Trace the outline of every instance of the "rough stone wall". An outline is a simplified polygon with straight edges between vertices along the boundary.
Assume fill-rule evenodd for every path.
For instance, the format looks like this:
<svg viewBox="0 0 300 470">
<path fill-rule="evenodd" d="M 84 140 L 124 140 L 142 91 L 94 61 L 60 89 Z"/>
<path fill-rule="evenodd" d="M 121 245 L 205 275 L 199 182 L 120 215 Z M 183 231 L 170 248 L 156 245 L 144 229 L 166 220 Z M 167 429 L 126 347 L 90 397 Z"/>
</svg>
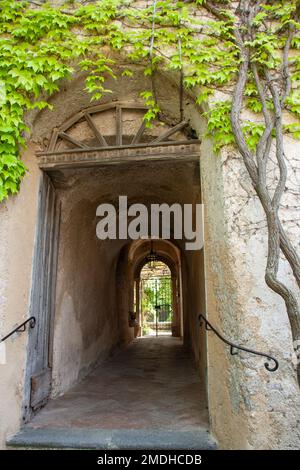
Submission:
<svg viewBox="0 0 300 470">
<path fill-rule="evenodd" d="M 263 366 L 264 360 L 247 355 L 242 355 L 242 368 L 237 374 L 236 378 L 241 384 L 236 394 L 237 410 L 243 408 L 248 422 L 248 435 L 247 440 L 249 448 L 300 448 L 300 395 L 295 372 L 295 357 L 287 314 L 283 300 L 266 287 L 264 278 L 267 250 L 267 237 L 263 213 L 258 200 L 254 196 L 243 164 L 239 158 L 231 152 L 225 152 L 221 160 L 224 175 L 225 211 L 229 234 L 228 241 L 231 265 L 234 269 L 234 279 L 238 283 L 236 309 L 239 331 L 234 332 L 243 344 L 274 355 L 279 361 L 279 370 L 273 373 L 268 373 Z M 285 147 L 289 169 L 289 179 L 283 200 L 282 219 L 289 232 L 292 242 L 299 245 L 299 227 L 296 212 L 299 201 L 295 193 L 295 174 L 293 169 L 299 168 L 299 158 L 295 144 L 291 139 L 286 138 Z M 297 292 L 296 286 L 287 263 L 281 260 L 279 277 Z M 269 169 L 270 185 L 274 179 L 275 172 L 271 165 Z"/>
<path fill-rule="evenodd" d="M 203 199 L 205 205 L 206 225 L 205 259 L 207 288 L 207 312 L 209 320 L 221 330 L 227 338 L 244 345 L 274 355 L 279 361 L 280 366 L 276 372 L 270 373 L 263 367 L 265 360 L 243 353 L 231 357 L 229 349 L 212 334 L 208 332 L 208 393 L 212 426 L 222 448 L 276 449 L 285 448 L 299 448 L 300 396 L 293 363 L 295 361 L 289 325 L 283 301 L 268 289 L 264 281 L 267 247 L 263 213 L 258 200 L 254 198 L 250 183 L 241 159 L 234 151 L 227 151 L 219 156 L 214 156 L 210 142 L 204 139 L 201 155 L 201 164 Z M 297 224 L 295 220 L 295 207 L 297 203 L 287 190 L 284 202 L 284 220 L 291 219 L 290 228 L 292 240 L 296 242 Z M 280 275 L 294 287 L 290 271 L 285 263 L 281 263 Z M 287 154 L 290 161 L 296 158 L 295 142 L 286 141 Z M 288 183 L 293 185 L 293 177 Z"/>
</svg>

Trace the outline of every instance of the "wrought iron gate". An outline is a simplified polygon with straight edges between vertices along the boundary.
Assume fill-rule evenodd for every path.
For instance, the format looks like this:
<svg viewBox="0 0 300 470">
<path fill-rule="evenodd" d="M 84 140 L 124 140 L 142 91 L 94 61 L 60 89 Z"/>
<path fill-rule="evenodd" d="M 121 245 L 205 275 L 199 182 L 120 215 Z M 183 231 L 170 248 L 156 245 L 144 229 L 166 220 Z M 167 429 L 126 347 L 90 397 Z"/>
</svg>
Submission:
<svg viewBox="0 0 300 470">
<path fill-rule="evenodd" d="M 171 277 L 163 276 L 159 277 L 157 276 L 152 278 L 141 280 L 141 298 L 142 306 L 141 304 L 143 323 L 142 327 L 143 331 L 143 334 L 157 334 L 155 335 L 171 333 L 173 312 L 172 305 L 172 284 Z"/>
</svg>

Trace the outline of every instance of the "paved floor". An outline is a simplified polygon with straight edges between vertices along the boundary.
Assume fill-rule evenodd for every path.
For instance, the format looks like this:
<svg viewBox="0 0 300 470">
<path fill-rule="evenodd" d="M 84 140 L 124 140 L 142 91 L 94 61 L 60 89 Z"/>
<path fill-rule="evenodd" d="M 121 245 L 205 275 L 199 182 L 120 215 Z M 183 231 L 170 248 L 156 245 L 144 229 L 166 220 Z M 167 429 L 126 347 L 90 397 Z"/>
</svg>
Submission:
<svg viewBox="0 0 300 470">
<path fill-rule="evenodd" d="M 157 338 L 149 337 L 137 339 L 124 351 L 118 353 L 99 367 L 84 380 L 61 397 L 50 401 L 25 428 L 37 429 L 82 428 L 111 430 L 115 429 L 148 430 L 194 431 L 208 428 L 208 418 L 204 388 L 200 382 L 197 371 L 189 355 L 177 338 L 161 336 Z"/>
</svg>

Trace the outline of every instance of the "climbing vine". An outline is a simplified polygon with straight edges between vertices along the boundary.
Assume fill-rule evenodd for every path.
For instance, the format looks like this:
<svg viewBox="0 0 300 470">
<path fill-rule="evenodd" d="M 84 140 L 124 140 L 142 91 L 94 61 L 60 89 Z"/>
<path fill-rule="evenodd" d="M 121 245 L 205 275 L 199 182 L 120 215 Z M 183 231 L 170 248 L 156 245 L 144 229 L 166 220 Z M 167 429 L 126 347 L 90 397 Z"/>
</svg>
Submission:
<svg viewBox="0 0 300 470">
<path fill-rule="evenodd" d="M 111 92 L 106 86 L 107 77 L 114 77 L 115 56 L 125 56 L 127 65 L 121 73 L 130 77 L 135 73 L 133 65 L 140 64 L 150 84 L 141 95 L 149 108 L 144 118 L 148 127 L 160 112 L 153 79 L 157 70 L 174 71 L 180 76 L 182 86 L 194 96 L 200 112 L 206 113 L 208 134 L 213 137 L 216 152 L 225 145 L 237 145 L 254 189 L 265 212 L 268 229 L 268 256 L 266 272 L 266 281 L 270 288 L 281 296 L 285 302 L 295 343 L 300 350 L 300 313 L 296 297 L 278 278 L 279 255 L 284 255 L 292 270 L 296 281 L 300 284 L 300 263 L 299 258 L 280 221 L 278 213 L 287 178 L 283 139 L 284 132 L 300 139 L 300 21 L 300 0 L 241 0 L 234 2 L 227 0 L 154 0 L 141 2 L 126 0 L 107 0 L 78 3 L 67 0 L 61 8 L 34 1 L 15 1 L 0 0 L 0 201 L 17 192 L 26 169 L 19 157 L 20 148 L 25 144 L 25 135 L 28 130 L 25 123 L 26 111 L 50 107 L 48 97 L 59 89 L 60 82 L 80 70 L 87 71 L 86 88 L 93 100 L 100 100 L 104 94 Z M 267 180 L 267 168 L 274 146 L 278 172 L 277 181 L 271 189 Z M 300 365 L 297 375 L 300 383 Z"/>
<path fill-rule="evenodd" d="M 31 2 L 0 0 L 0 201 L 18 192 L 20 182 L 26 170 L 19 157 L 20 147 L 25 144 L 24 138 L 27 128 L 24 121 L 26 111 L 37 108 L 51 107 L 47 101 L 48 97 L 59 89 L 60 80 L 70 78 L 74 72 L 79 69 L 87 71 L 86 88 L 91 94 L 91 100 L 99 100 L 108 91 L 104 85 L 108 75 L 113 76 L 114 60 L 109 58 L 105 48 L 116 50 L 126 55 L 129 63 L 144 65 L 144 75 L 151 78 L 157 69 L 183 71 L 183 83 L 186 89 L 192 89 L 199 105 L 210 100 L 212 109 L 208 114 L 208 132 L 214 137 L 215 151 L 235 141 L 230 120 L 232 86 L 237 80 L 240 51 L 234 36 L 236 17 L 229 1 L 145 1 L 144 6 L 129 0 L 104 0 L 83 5 L 68 1 L 60 7 Z M 297 4 L 296 0 L 288 2 L 278 1 L 261 3 L 259 11 L 253 21 L 257 35 L 249 42 L 256 65 L 266 66 L 271 70 L 280 66 L 288 25 L 292 24 L 298 32 L 299 24 L 293 17 Z M 300 75 L 300 37 L 295 33 L 291 45 L 292 55 L 291 59 L 293 87 L 286 99 L 286 109 L 296 118 L 284 126 L 285 131 L 293 134 L 296 138 L 300 138 L 300 93 L 299 89 Z M 243 131 L 250 149 L 254 150 L 264 130 L 264 125 L 259 120 L 248 118 L 243 121 Z M 254 114 L 262 113 L 262 105 L 254 79 L 251 75 L 245 91 L 245 107 Z M 160 112 L 153 89 L 147 89 L 142 94 L 149 109 L 144 119 L 149 124 Z M 216 90 L 221 90 L 225 98 L 214 103 L 213 98 Z M 128 65 L 122 73 L 130 76 L 133 72 Z M 267 106 L 272 110 L 272 99 L 268 99 Z M 217 7 L 222 14 L 215 15 Z"/>
</svg>

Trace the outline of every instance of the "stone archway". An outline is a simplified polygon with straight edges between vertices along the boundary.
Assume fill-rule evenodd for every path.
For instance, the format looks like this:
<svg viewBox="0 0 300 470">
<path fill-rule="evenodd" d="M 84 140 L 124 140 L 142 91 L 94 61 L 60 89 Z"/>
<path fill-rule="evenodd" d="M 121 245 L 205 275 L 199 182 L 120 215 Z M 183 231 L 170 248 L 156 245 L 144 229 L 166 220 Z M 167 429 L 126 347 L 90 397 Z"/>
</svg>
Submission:
<svg viewBox="0 0 300 470">
<path fill-rule="evenodd" d="M 198 149 L 199 141 L 185 137 L 183 130 L 186 124 L 177 127 L 158 123 L 149 130 L 140 131 L 142 114 L 133 107 L 122 108 L 114 103 L 99 113 L 97 108 L 83 112 L 70 120 L 59 130 L 55 130 L 48 150 L 38 154 L 39 165 L 50 182 L 61 209 L 58 251 L 55 309 L 52 332 L 44 323 L 44 333 L 50 335 L 53 341 L 52 356 L 47 362 L 47 371 L 51 373 L 52 387 L 40 390 L 43 400 L 59 396 L 68 397 L 68 390 L 89 377 L 91 372 L 117 350 L 126 346 L 135 339 L 134 328 L 130 321 L 129 314 L 133 306 L 134 283 L 138 278 L 150 246 L 150 241 L 142 239 L 129 242 L 125 239 L 101 240 L 96 238 L 97 206 L 102 202 L 116 203 L 120 194 L 127 194 L 128 204 L 139 201 L 148 207 L 153 203 L 182 204 L 200 202 L 200 191 Z M 204 269 L 202 255 L 184 252 L 184 240 L 159 240 L 152 241 L 159 256 L 170 268 L 172 274 L 175 318 L 173 329 L 175 343 L 158 344 L 162 358 L 167 350 L 175 354 L 178 367 L 184 350 L 180 338 L 184 339 L 186 350 L 190 349 L 194 358 L 181 367 L 193 371 L 191 380 L 197 382 L 202 399 L 195 423 L 201 423 L 201 412 L 205 415 L 206 424 L 205 396 L 206 350 L 199 330 L 195 325 L 199 311 L 205 303 Z M 148 142 L 137 142 L 131 145 L 99 145 L 99 139 L 106 143 L 121 142 L 125 144 L 138 138 L 147 137 Z M 32 420 L 33 427 L 56 402 L 50 400 L 49 406 Z M 199 363 L 201 379 L 195 377 L 192 362 L 195 358 Z M 47 216 L 47 203 L 41 211 L 41 219 Z M 192 394 L 192 406 L 199 395 L 195 390 Z M 130 426 L 134 426 L 134 413 L 130 411 Z M 106 110 L 105 129 L 103 129 L 103 114 Z M 122 127 L 121 139 L 115 134 Z M 177 366 L 173 363 L 166 377 Z M 124 120 L 123 125 L 117 124 L 120 117 Z M 168 384 L 162 369 L 162 380 Z M 167 352 L 166 366 L 171 359 Z M 194 281 L 190 281 L 192 268 Z M 200 345 L 202 349 L 200 358 L 198 351 Z M 44 283 L 43 275 L 38 283 Z M 198 291 L 193 289 L 197 283 Z M 179 407 L 183 406 L 179 399 Z"/>
<path fill-rule="evenodd" d="M 44 272 L 35 283 L 33 292 L 38 292 L 50 277 L 57 286 L 55 314 L 50 320 L 51 311 L 46 302 L 43 309 L 44 320 L 40 317 L 39 347 L 44 348 L 41 338 L 45 338 L 45 343 L 53 345 L 47 351 L 43 365 L 37 369 L 28 368 L 31 385 L 30 396 L 30 408 L 36 409 L 47 401 L 50 393 L 54 396 L 65 391 L 81 377 L 85 375 L 118 344 L 127 344 L 134 336 L 128 324 L 128 313 L 132 306 L 132 293 L 123 288 L 122 284 L 132 285 L 133 279 L 124 278 L 124 268 L 121 278 L 115 279 L 112 274 L 120 252 L 126 243 L 119 239 L 109 245 L 95 241 L 95 217 L 97 205 L 101 202 L 116 202 L 117 195 L 127 192 L 129 201 L 138 201 L 148 204 L 159 202 L 194 202 L 200 198 L 200 188 L 198 172 L 198 141 L 183 133 L 190 129 L 186 121 L 170 126 L 163 122 L 155 122 L 151 128 L 147 129 L 143 120 L 144 106 L 119 101 L 85 109 L 71 117 L 57 129 L 53 131 L 48 148 L 38 154 L 39 165 L 49 180 L 53 195 L 47 192 L 45 200 L 40 202 L 40 220 L 48 218 L 49 198 L 56 197 L 61 207 L 61 218 L 58 250 L 57 281 L 53 280 L 55 272 Z M 183 330 L 183 306 L 181 297 L 179 306 L 176 298 L 176 317 L 175 334 L 181 337 Z M 195 322 L 186 315 L 186 343 L 193 334 L 196 339 L 191 347 L 196 355 L 198 333 L 191 325 Z M 65 340 L 64 323 L 67 317 L 69 326 L 73 324 L 73 337 L 77 342 Z M 173 282 L 180 287 L 176 291 L 183 291 L 180 268 L 174 271 Z M 123 299 L 117 305 L 112 291 L 124 292 Z M 99 255 L 107 259 L 109 274 L 101 267 Z M 87 292 L 94 286 L 96 290 L 84 301 L 84 284 Z M 198 313 L 189 303 L 187 307 L 194 319 Z M 36 354 L 37 350 L 33 340 L 29 354 Z M 37 304 L 33 302 L 34 315 L 39 316 Z M 88 319 L 82 310 L 84 303 L 89 312 Z M 182 263 L 174 257 L 169 256 L 171 263 Z M 160 255 L 168 258 L 168 250 L 164 249 Z M 97 320 L 97 309 L 103 310 L 103 314 Z M 59 226 L 54 216 L 51 226 Z M 93 276 L 88 272 L 93 265 Z M 104 291 L 109 294 L 103 301 Z M 74 269 L 80 282 L 74 276 Z M 168 178 L 173 174 L 174 181 Z M 72 283 L 77 285 L 74 291 Z"/>
</svg>

